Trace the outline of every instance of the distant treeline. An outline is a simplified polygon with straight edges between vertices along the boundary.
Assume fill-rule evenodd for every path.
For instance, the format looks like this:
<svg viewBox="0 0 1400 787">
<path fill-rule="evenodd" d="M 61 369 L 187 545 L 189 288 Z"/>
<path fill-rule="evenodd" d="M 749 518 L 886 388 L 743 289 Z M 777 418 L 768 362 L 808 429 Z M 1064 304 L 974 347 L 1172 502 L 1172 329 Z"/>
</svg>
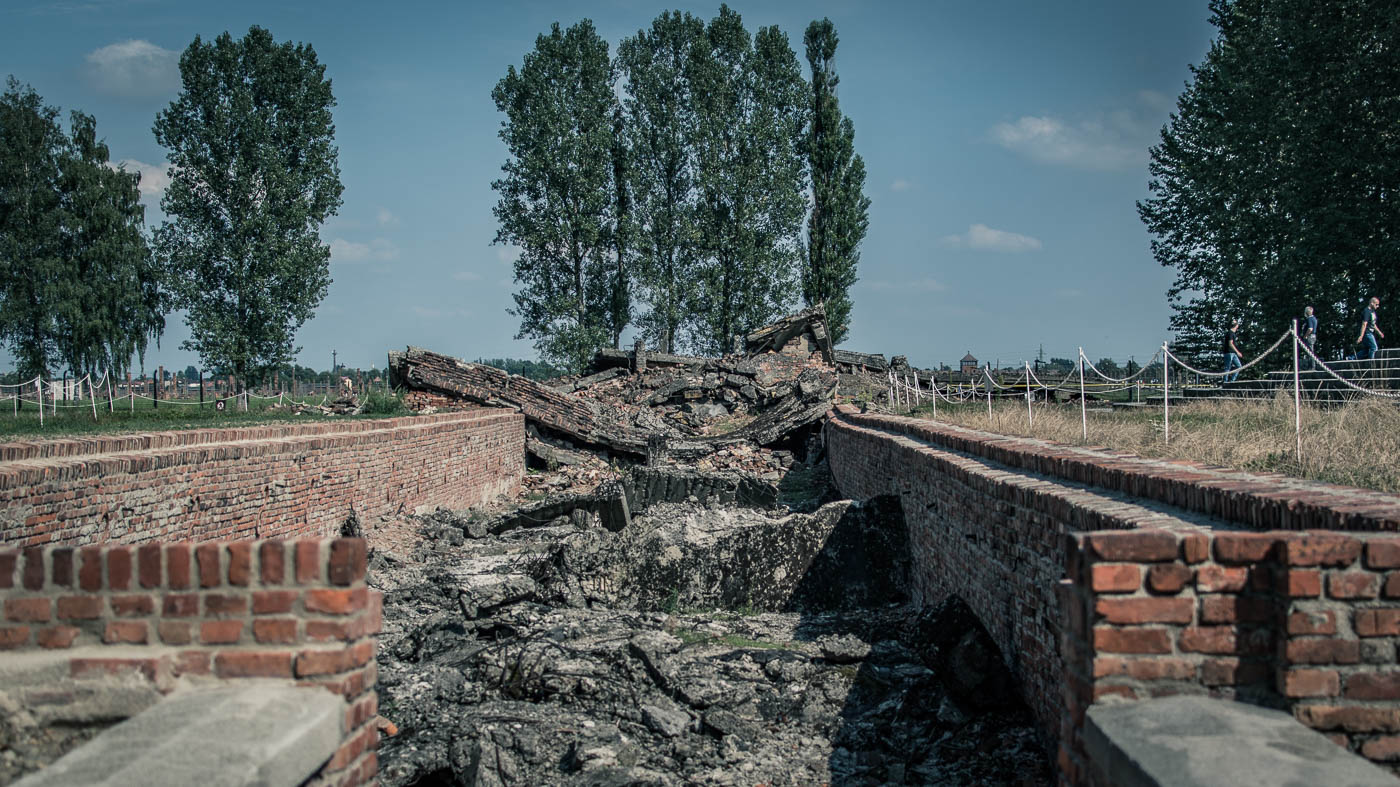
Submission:
<svg viewBox="0 0 1400 787">
<path fill-rule="evenodd" d="M 489 359 L 477 358 L 476 363 L 490 366 L 504 370 L 512 374 L 520 375 L 536 381 L 551 379 L 568 373 L 565 369 L 552 365 L 546 362 L 523 359 L 503 358 L 495 358 Z"/>
</svg>

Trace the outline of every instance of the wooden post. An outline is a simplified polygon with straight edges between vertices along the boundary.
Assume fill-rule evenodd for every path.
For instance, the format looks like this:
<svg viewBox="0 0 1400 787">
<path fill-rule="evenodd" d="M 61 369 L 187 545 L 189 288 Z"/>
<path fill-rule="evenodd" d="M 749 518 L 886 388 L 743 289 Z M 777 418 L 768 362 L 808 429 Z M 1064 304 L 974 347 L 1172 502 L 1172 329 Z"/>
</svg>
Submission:
<svg viewBox="0 0 1400 787">
<path fill-rule="evenodd" d="M 1026 378 L 1026 397 L 1028 416 L 1028 429 L 1033 427 L 1033 423 L 1032 404 L 1030 367 L 1028 362 L 1022 362 L 1025 363 Z"/>
<path fill-rule="evenodd" d="M 1295 456 L 1301 465 L 1301 416 L 1300 393 L 1299 350 L 1299 341 L 1297 331 L 1298 321 L 1295 317 L 1292 322 L 1291 330 L 1293 342 L 1293 365 L 1295 412 Z"/>
<path fill-rule="evenodd" d="M 987 383 L 986 387 L 989 424 L 990 425 L 992 417 L 991 390 L 991 381 L 989 369 L 986 373 L 987 375 Z"/>
<path fill-rule="evenodd" d="M 109 413 L 110 414 L 114 413 L 113 389 L 110 371 L 109 369 L 108 372 L 104 375 L 107 385 L 106 384 Z"/>
<path fill-rule="evenodd" d="M 203 375 L 203 371 L 201 367 L 198 371 L 199 398 L 200 408 L 202 409 L 205 399 L 205 395 Z"/>
<path fill-rule="evenodd" d="M 127 373 L 127 388 L 130 407 L 130 412 L 134 414 L 134 391 L 130 370 Z"/>
<path fill-rule="evenodd" d="M 1169 443 L 1169 365 L 1170 357 L 1167 343 L 1164 340 L 1163 347 L 1163 383 L 1164 417 L 1164 443 Z"/>
<path fill-rule="evenodd" d="M 97 422 L 96 398 L 92 383 L 89 375 L 87 379 L 91 405 L 94 422 Z"/>
<path fill-rule="evenodd" d="M 42 429 L 43 423 L 44 405 L 43 400 L 42 379 L 41 375 L 35 379 L 39 414 L 39 421 Z"/>
</svg>

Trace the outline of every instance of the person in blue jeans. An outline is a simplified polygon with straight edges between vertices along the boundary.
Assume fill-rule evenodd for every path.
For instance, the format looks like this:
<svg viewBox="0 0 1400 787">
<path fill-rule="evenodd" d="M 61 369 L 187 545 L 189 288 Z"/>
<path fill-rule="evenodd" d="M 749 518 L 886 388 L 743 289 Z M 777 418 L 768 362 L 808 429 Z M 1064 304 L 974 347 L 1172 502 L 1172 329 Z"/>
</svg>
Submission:
<svg viewBox="0 0 1400 787">
<path fill-rule="evenodd" d="M 1362 345 L 1357 354 L 1357 360 L 1369 360 L 1374 358 L 1378 350 L 1377 335 L 1382 339 L 1386 337 L 1377 324 L 1377 313 L 1380 303 L 1379 298 L 1373 296 L 1369 301 L 1368 305 L 1363 311 L 1363 317 L 1360 334 L 1355 343 Z"/>
<path fill-rule="evenodd" d="M 1233 382 L 1238 376 L 1238 371 L 1234 375 L 1230 374 L 1231 370 L 1242 367 L 1241 354 L 1236 344 L 1237 334 L 1241 322 L 1237 318 L 1232 320 L 1231 326 L 1224 339 L 1222 350 L 1224 355 L 1225 375 L 1223 379 L 1225 383 Z"/>
<path fill-rule="evenodd" d="M 1317 335 L 1318 320 L 1314 314 L 1314 308 L 1306 305 L 1303 318 L 1298 325 L 1301 340 L 1309 350 L 1315 352 L 1315 343 Z M 1307 370 L 1315 370 L 1315 364 L 1312 354 L 1305 352 L 1302 361 Z"/>
</svg>

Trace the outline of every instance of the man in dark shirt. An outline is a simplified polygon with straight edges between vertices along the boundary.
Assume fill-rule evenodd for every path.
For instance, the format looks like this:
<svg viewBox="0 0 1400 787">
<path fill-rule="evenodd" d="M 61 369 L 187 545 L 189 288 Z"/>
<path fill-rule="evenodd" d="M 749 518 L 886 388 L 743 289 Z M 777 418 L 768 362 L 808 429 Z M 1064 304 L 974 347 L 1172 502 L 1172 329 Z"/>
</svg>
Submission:
<svg viewBox="0 0 1400 787">
<path fill-rule="evenodd" d="M 1314 314 L 1314 308 L 1306 305 L 1303 319 L 1299 325 L 1300 338 L 1309 350 L 1315 352 L 1315 344 L 1318 321 Z M 1312 353 L 1304 353 L 1303 363 L 1306 369 L 1311 370 L 1315 369 Z"/>
<path fill-rule="evenodd" d="M 1357 354 L 1357 360 L 1368 360 L 1374 358 L 1378 350 L 1377 336 L 1384 338 L 1386 337 L 1377 324 L 1377 312 L 1380 304 L 1379 297 L 1372 297 L 1363 312 L 1363 317 L 1360 334 L 1355 343 L 1363 345 Z"/>
<path fill-rule="evenodd" d="M 1242 366 L 1241 354 L 1236 344 L 1236 339 L 1240 322 L 1237 318 L 1232 320 L 1231 326 L 1224 339 L 1222 350 L 1224 354 L 1225 372 L 1223 382 L 1227 383 L 1232 382 L 1238 377 L 1238 371 L 1234 375 L 1230 374 L 1231 370 Z"/>
</svg>

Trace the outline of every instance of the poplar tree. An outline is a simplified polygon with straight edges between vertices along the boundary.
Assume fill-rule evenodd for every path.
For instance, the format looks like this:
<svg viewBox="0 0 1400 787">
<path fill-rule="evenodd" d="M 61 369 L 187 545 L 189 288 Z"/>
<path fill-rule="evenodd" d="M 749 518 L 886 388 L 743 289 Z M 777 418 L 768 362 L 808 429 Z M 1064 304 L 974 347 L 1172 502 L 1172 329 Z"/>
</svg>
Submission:
<svg viewBox="0 0 1400 787">
<path fill-rule="evenodd" d="M 319 237 L 319 227 L 340 207 L 342 194 L 332 112 L 335 102 L 324 68 L 310 44 L 277 43 L 268 31 L 254 25 L 240 41 L 225 32 L 209 43 L 196 37 L 180 58 L 183 92 L 155 118 L 155 139 L 167 148 L 172 174 L 160 206 L 171 218 L 154 232 L 157 255 L 173 277 L 176 305 L 186 310 L 191 336 L 181 347 L 198 353 L 206 366 L 230 370 L 242 384 L 290 361 L 298 350 L 293 337 L 324 297 L 330 284 L 328 247 Z"/>
<path fill-rule="evenodd" d="M 631 177 L 637 245 L 637 278 L 648 308 L 638 321 L 647 344 L 669 354 L 676 352 L 692 299 L 701 259 L 696 224 L 697 117 L 695 84 L 697 67 L 708 51 L 704 22 L 688 14 L 673 10 L 656 18 L 650 27 L 623 41 L 618 48 L 618 69 L 626 79 L 625 132 L 631 156 Z"/>
<path fill-rule="evenodd" d="M 807 60 L 811 71 L 810 96 L 810 119 L 803 148 L 808 164 L 813 198 L 807 224 L 808 231 L 805 265 L 802 272 L 802 294 L 807 306 L 824 303 L 833 343 L 840 343 L 848 334 L 852 304 L 848 289 L 857 281 L 856 270 L 859 260 L 859 248 L 868 228 L 869 199 L 864 194 L 865 169 L 862 158 L 854 152 L 854 127 L 851 119 L 841 115 L 835 90 L 839 82 L 833 60 L 838 42 L 834 26 L 828 18 L 810 23 L 804 37 Z"/>
<path fill-rule="evenodd" d="M 518 71 L 513 65 L 491 93 L 498 109 L 506 115 L 499 134 L 511 156 L 502 168 L 505 176 L 491 184 L 501 197 L 493 211 L 500 224 L 494 242 L 513 244 L 522 250 L 513 267 L 518 288 L 511 313 L 521 318 L 517 338 L 530 338 L 543 359 L 577 371 L 610 339 L 609 317 L 613 291 L 609 255 L 616 252 L 614 226 L 618 205 L 613 180 L 613 115 L 617 102 L 613 89 L 615 78 L 607 43 L 600 38 L 590 20 L 584 20 L 563 31 L 556 22 L 548 35 L 540 35 Z"/>
<path fill-rule="evenodd" d="M 701 351 L 716 354 L 730 351 L 732 339 L 781 315 L 792 304 L 805 202 L 805 173 L 798 147 L 804 120 L 804 86 L 798 62 L 785 34 L 775 26 L 763 28 L 751 39 L 738 14 L 722 4 L 719 15 L 706 27 L 708 50 L 696 69 L 694 103 L 697 113 L 698 196 L 697 227 L 701 250 L 705 257 L 694 315 L 696 344 Z"/>
<path fill-rule="evenodd" d="M 1318 352 L 1325 357 L 1354 347 L 1359 305 L 1373 293 L 1386 301 L 1400 295 L 1400 119 L 1400 70 L 1395 64 L 1400 45 L 1400 5 L 1382 0 L 1343 0 L 1322 4 L 1299 0 L 1211 0 L 1211 22 L 1219 31 L 1202 63 L 1192 67 L 1192 77 L 1150 157 L 1150 197 L 1137 206 L 1151 236 L 1154 258 L 1177 272 L 1168 294 L 1178 349 L 1202 359 L 1215 359 L 1230 317 L 1242 318 L 1244 335 L 1259 337 L 1248 349 L 1261 350 L 1311 303 L 1320 321 Z"/>
</svg>

